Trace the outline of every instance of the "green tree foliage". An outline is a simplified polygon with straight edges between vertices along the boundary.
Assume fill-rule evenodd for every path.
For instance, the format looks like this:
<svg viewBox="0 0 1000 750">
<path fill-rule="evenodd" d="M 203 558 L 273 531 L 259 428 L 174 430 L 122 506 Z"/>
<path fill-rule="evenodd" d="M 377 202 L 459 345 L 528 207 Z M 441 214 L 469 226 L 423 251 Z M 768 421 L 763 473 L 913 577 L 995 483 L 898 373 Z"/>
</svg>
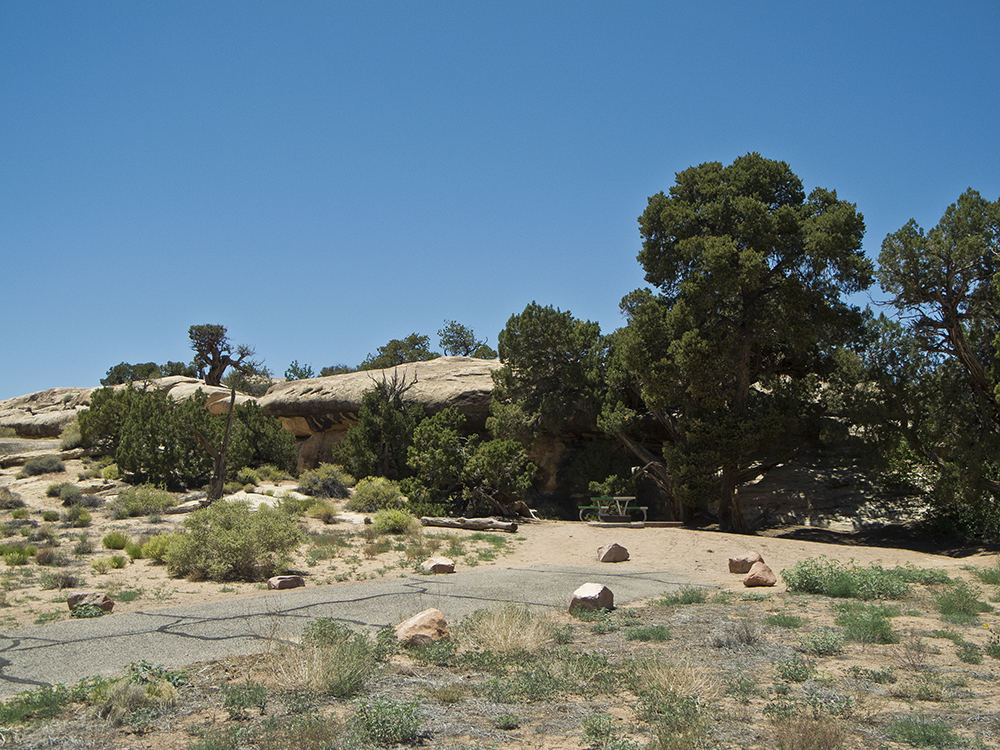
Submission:
<svg viewBox="0 0 1000 750">
<path fill-rule="evenodd" d="M 415 380 L 407 381 L 405 376 L 394 372 L 391 377 L 384 376 L 379 380 L 373 380 L 373 388 L 363 395 L 357 423 L 349 429 L 345 438 L 334 450 L 334 461 L 342 465 L 355 477 L 381 476 L 396 480 L 404 479 L 409 473 L 407 462 L 407 451 L 412 442 L 414 430 L 424 416 L 423 406 L 406 399 L 406 393 L 415 384 Z"/>
<path fill-rule="evenodd" d="M 926 234 L 913 220 L 883 240 L 878 277 L 901 318 L 899 324 L 882 320 L 878 338 L 867 359 L 877 379 L 881 410 L 871 413 L 866 430 L 899 458 L 911 457 L 933 473 L 933 495 L 939 512 L 968 534 L 1000 537 L 1000 390 L 1000 200 L 991 203 L 971 188 L 946 210 L 940 222 Z"/>
<path fill-rule="evenodd" d="M 676 439 L 664 449 L 677 494 L 691 504 L 713 495 L 719 499 L 720 524 L 733 531 L 747 531 L 737 487 L 759 476 L 794 447 L 781 444 L 783 437 L 792 436 L 801 417 L 811 376 L 824 371 L 834 350 L 858 337 L 863 315 L 842 301 L 842 296 L 870 286 L 872 267 L 861 251 L 864 222 L 854 205 L 838 199 L 835 192 L 817 188 L 806 197 L 801 181 L 786 164 L 749 153 L 727 166 L 709 162 L 679 173 L 669 193 L 653 195 L 639 220 L 643 246 L 638 258 L 656 292 L 634 291 L 622 303 L 630 324 L 622 342 L 625 365 L 638 377 L 645 402 L 664 417 Z"/>
<path fill-rule="evenodd" d="M 296 380 L 313 378 L 314 374 L 310 365 L 300 365 L 297 360 L 294 360 L 286 370 L 284 375 L 286 380 Z"/>
<path fill-rule="evenodd" d="M 445 355 L 474 357 L 479 358 L 496 358 L 496 352 L 488 346 L 486 341 L 476 339 L 473 330 L 455 321 L 446 321 L 443 328 L 438 331 L 440 345 Z"/>
<path fill-rule="evenodd" d="M 247 374 L 252 374 L 259 370 L 262 363 L 253 359 L 255 352 L 251 347 L 244 345 L 234 346 L 229 342 L 226 328 L 221 325 L 204 324 L 190 326 L 189 331 L 190 344 L 195 353 L 194 364 L 199 373 L 199 377 L 203 379 L 207 385 L 220 386 L 226 369 L 231 368 Z"/>
<path fill-rule="evenodd" d="M 152 362 L 132 365 L 126 362 L 119 363 L 108 370 L 105 377 L 100 381 L 102 385 L 109 386 L 172 376 L 180 376 L 194 378 L 197 374 L 194 365 L 180 362 L 169 361 L 162 366 Z"/>
<path fill-rule="evenodd" d="M 407 456 L 413 477 L 408 480 L 404 490 L 412 503 L 443 506 L 460 512 L 464 507 L 463 497 L 466 483 L 466 466 L 478 443 L 478 435 L 463 435 L 461 431 L 466 419 L 455 407 L 448 407 L 439 413 L 425 419 L 414 430 L 413 443 L 409 446 Z"/>
<path fill-rule="evenodd" d="M 345 364 L 339 364 L 337 365 L 323 367 L 320 371 L 320 376 L 323 377 L 334 375 L 350 373 L 357 371 L 357 368 L 349 366 Z"/>
<path fill-rule="evenodd" d="M 376 353 L 368 355 L 357 369 L 361 370 L 385 369 L 408 363 L 431 360 L 441 356 L 430 350 L 430 340 L 428 336 L 413 333 L 401 340 L 397 339 L 390 340 L 387 344 L 378 348 Z"/>
<path fill-rule="evenodd" d="M 79 413 L 80 434 L 86 444 L 98 447 L 114 457 L 119 468 L 135 483 L 146 482 L 174 487 L 201 486 L 211 477 L 214 463 L 211 457 L 194 435 L 195 429 L 214 445 L 221 445 L 226 415 L 213 416 L 205 408 L 206 396 L 200 392 L 186 402 L 176 403 L 156 388 L 143 389 L 130 386 L 122 389 L 102 388 L 92 395 L 90 408 Z M 227 464 L 231 476 L 244 467 L 269 463 L 291 471 L 295 464 L 294 436 L 283 429 L 278 421 L 264 415 L 255 403 L 237 405 Z"/>
<path fill-rule="evenodd" d="M 538 468 L 527 459 L 523 446 L 515 440 L 495 439 L 481 444 L 467 462 L 465 479 L 468 495 L 476 506 L 485 505 L 493 507 L 505 515 L 510 515 L 512 505 L 523 498 L 531 486 Z"/>
<path fill-rule="evenodd" d="M 604 385 L 604 371 L 607 343 L 597 323 L 575 319 L 570 312 L 532 302 L 519 314 L 511 316 L 498 339 L 499 357 L 504 366 L 493 372 L 495 409 L 490 429 L 502 437 L 510 437 L 522 430 L 516 422 L 524 418 L 531 430 L 561 431 L 569 425 L 592 425 L 600 408 Z"/>
</svg>

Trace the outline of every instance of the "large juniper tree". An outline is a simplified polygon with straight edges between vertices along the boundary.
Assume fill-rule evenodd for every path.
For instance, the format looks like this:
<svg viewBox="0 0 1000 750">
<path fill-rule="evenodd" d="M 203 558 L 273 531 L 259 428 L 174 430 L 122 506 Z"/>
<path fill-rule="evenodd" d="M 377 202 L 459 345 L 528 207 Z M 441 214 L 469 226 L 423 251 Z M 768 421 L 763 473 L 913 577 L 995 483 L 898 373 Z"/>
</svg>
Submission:
<svg viewBox="0 0 1000 750">
<path fill-rule="evenodd" d="M 738 158 L 729 167 L 712 161 L 678 173 L 669 193 L 653 195 L 639 221 L 643 247 L 638 258 L 653 289 L 633 292 L 621 304 L 630 322 L 620 341 L 625 365 L 640 381 L 643 400 L 665 421 L 673 438 L 663 450 L 677 497 L 692 505 L 717 496 L 721 527 L 738 532 L 748 531 L 737 489 L 788 456 L 794 432 L 808 400 L 804 388 L 825 370 L 831 351 L 856 337 L 863 317 L 858 309 L 845 303 L 843 296 L 869 287 L 873 268 L 860 249 L 865 224 L 855 205 L 838 199 L 835 192 L 816 187 L 807 197 L 801 181 L 784 162 L 768 160 L 755 153 Z"/>
</svg>

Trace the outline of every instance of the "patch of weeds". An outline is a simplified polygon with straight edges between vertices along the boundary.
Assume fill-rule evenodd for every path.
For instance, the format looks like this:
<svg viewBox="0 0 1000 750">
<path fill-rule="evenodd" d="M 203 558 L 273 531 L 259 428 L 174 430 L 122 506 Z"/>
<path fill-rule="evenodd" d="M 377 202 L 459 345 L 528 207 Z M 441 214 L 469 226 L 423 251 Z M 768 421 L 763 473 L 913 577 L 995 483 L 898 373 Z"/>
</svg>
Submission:
<svg viewBox="0 0 1000 750">
<path fill-rule="evenodd" d="M 1000 556 L 992 567 L 980 568 L 969 567 L 965 569 L 968 570 L 983 583 L 989 585 L 1000 586 Z"/>
<path fill-rule="evenodd" d="M 154 485 L 144 484 L 124 489 L 108 506 L 112 516 L 116 520 L 162 513 L 176 504 L 176 498 L 169 492 Z"/>
<path fill-rule="evenodd" d="M 943 630 L 935 630 L 929 633 L 930 637 L 950 640 L 957 646 L 961 646 L 965 641 L 963 636 L 954 630 L 947 629 Z"/>
<path fill-rule="evenodd" d="M 789 591 L 823 595 L 838 598 L 855 598 L 864 600 L 883 599 L 900 599 L 905 597 L 909 589 L 908 584 L 896 572 L 884 569 L 880 564 L 874 563 L 866 568 L 857 567 L 852 562 L 849 566 L 822 556 L 818 558 L 807 558 L 798 562 L 790 568 L 780 571 Z"/>
<path fill-rule="evenodd" d="M 15 477 L 19 479 L 34 476 L 39 476 L 44 474 L 61 472 L 65 471 L 65 464 L 56 456 L 45 456 L 47 457 L 27 461 L 23 466 L 21 470 Z"/>
<path fill-rule="evenodd" d="M 358 703 L 349 724 L 350 728 L 362 738 L 383 747 L 412 743 L 418 738 L 423 722 L 423 715 L 418 702 L 398 702 L 386 697 L 375 697 Z"/>
<path fill-rule="evenodd" d="M 502 605 L 476 611 L 464 618 L 460 626 L 460 630 L 464 639 L 481 648 L 502 652 L 533 652 L 540 648 L 553 637 L 554 625 L 550 618 L 532 610 L 525 605 L 509 602 Z"/>
<path fill-rule="evenodd" d="M 458 645 L 454 639 L 446 638 L 429 644 L 414 646 L 409 652 L 413 659 L 423 664 L 432 664 L 436 666 L 450 666 L 456 664 Z"/>
<path fill-rule="evenodd" d="M 87 619 L 99 617 L 105 614 L 104 610 L 99 606 L 92 604 L 81 604 L 71 610 L 70 615 L 75 618 Z"/>
<path fill-rule="evenodd" d="M 555 628 L 552 636 L 553 642 L 559 645 L 566 645 L 573 642 L 575 630 L 572 625 L 568 624 L 566 625 Z"/>
<path fill-rule="evenodd" d="M 800 683 L 804 682 L 810 678 L 815 674 L 815 663 L 798 655 L 794 655 L 789 659 L 779 662 L 776 666 L 777 673 L 784 681 Z"/>
<path fill-rule="evenodd" d="M 935 603 L 943 621 L 955 624 L 969 624 L 977 621 L 980 614 L 993 611 L 993 606 L 979 600 L 981 592 L 978 588 L 964 581 L 959 580 L 950 585 L 936 597 Z"/>
<path fill-rule="evenodd" d="M 80 578 L 75 574 L 65 571 L 60 571 L 54 572 L 44 571 L 40 576 L 40 584 L 42 589 L 49 590 L 61 590 L 75 588 L 80 585 Z"/>
<path fill-rule="evenodd" d="M 846 636 L 849 640 L 862 643 L 889 644 L 900 642 L 900 636 L 892 630 L 891 618 L 899 615 L 899 608 L 877 604 L 868 604 L 860 602 L 846 602 L 835 606 L 838 613 L 834 621 L 843 628 Z"/>
<path fill-rule="evenodd" d="M 119 592 L 115 597 L 117 601 L 124 603 L 129 603 L 142 597 L 145 593 L 143 589 L 139 588 L 140 589 L 127 589 Z"/>
<path fill-rule="evenodd" d="M 223 707 L 227 710 L 230 720 L 243 721 L 249 719 L 248 709 L 257 708 L 262 716 L 265 712 L 268 699 L 267 689 L 264 685 L 253 682 L 248 679 L 243 685 L 222 685 L 221 689 L 224 697 Z"/>
<path fill-rule="evenodd" d="M 466 689 L 464 685 L 460 682 L 454 682 L 445 685 L 437 686 L 430 686 L 425 688 L 425 692 L 437 702 L 445 704 L 454 704 L 459 702 L 465 697 Z"/>
<path fill-rule="evenodd" d="M 585 717 L 583 723 L 583 735 L 586 745 L 597 750 L 637 750 L 641 746 L 637 742 L 630 740 L 623 736 L 612 718 L 603 714 L 592 714 Z"/>
<path fill-rule="evenodd" d="M 842 653 L 844 646 L 844 637 L 842 633 L 831 628 L 822 627 L 802 637 L 801 646 L 805 652 L 818 656 L 832 656 Z"/>
<path fill-rule="evenodd" d="M 708 599 L 708 594 L 705 588 L 693 586 L 683 586 L 678 591 L 665 595 L 653 603 L 663 606 L 670 606 L 685 605 L 705 603 Z"/>
<path fill-rule="evenodd" d="M 626 632 L 626 636 L 628 640 L 645 642 L 661 642 L 669 640 L 673 637 L 668 627 L 663 625 L 652 625 L 654 626 L 637 627 L 629 628 Z"/>
<path fill-rule="evenodd" d="M 636 708 L 636 714 L 639 719 L 653 725 L 654 741 L 665 747 L 671 747 L 665 742 L 672 736 L 677 738 L 694 737 L 703 733 L 708 725 L 706 713 L 697 695 L 681 695 L 669 690 L 656 690 L 643 693 Z"/>
<path fill-rule="evenodd" d="M 505 713 L 496 717 L 494 721 L 495 728 L 505 731 L 510 731 L 518 729 L 521 725 L 519 717 L 513 714 Z"/>
<path fill-rule="evenodd" d="M 73 700 L 73 695 L 63 684 L 18 694 L 12 699 L 0 705 L 0 725 L 7 726 L 34 721 L 39 721 L 54 718 Z"/>
<path fill-rule="evenodd" d="M 741 601 L 756 602 L 761 602 L 770 599 L 772 595 L 770 592 L 741 592 L 740 597 Z"/>
<path fill-rule="evenodd" d="M 940 570 L 923 568 L 917 568 L 911 564 L 902 567 L 898 566 L 889 571 L 894 575 L 905 582 L 925 585 L 946 584 L 953 582 L 951 578 L 946 572 Z"/>
<path fill-rule="evenodd" d="M 980 664 L 983 660 L 982 650 L 974 643 L 965 642 L 958 648 L 957 655 L 961 662 L 971 664 Z"/>
<path fill-rule="evenodd" d="M 1000 633 L 993 633 L 989 642 L 984 648 L 985 653 L 995 659 L 1000 659 Z"/>
<path fill-rule="evenodd" d="M 770 615 L 765 618 L 764 622 L 768 625 L 792 630 L 800 628 L 805 620 L 801 617 L 781 612 Z"/>
<path fill-rule="evenodd" d="M 129 541 L 129 539 L 126 533 L 118 531 L 117 531 L 106 534 L 102 540 L 102 546 L 107 549 L 112 550 L 123 550 Z"/>
<path fill-rule="evenodd" d="M 895 670 L 890 667 L 885 667 L 877 669 L 871 669 L 855 665 L 850 667 L 847 671 L 851 676 L 860 681 L 878 684 L 891 684 L 896 682 Z"/>
<path fill-rule="evenodd" d="M 365 635 L 357 633 L 338 621 L 326 618 L 313 620 L 303 628 L 302 639 L 312 659 L 310 663 L 314 665 L 316 681 L 325 692 L 337 698 L 346 698 L 357 694 L 374 671 L 376 652 L 374 645 Z"/>
<path fill-rule="evenodd" d="M 775 726 L 775 745 L 786 750 L 839 750 L 845 746 L 848 735 L 840 723 L 829 717 L 822 716 L 818 717 L 799 715 L 778 721 Z"/>
<path fill-rule="evenodd" d="M 759 648 L 764 639 L 763 629 L 757 620 L 749 618 L 741 618 L 723 623 L 720 629 L 711 635 L 710 644 L 718 648 L 725 648 L 733 650 L 754 650 Z"/>
<path fill-rule="evenodd" d="M 760 696 L 759 682 L 757 677 L 741 672 L 729 683 L 726 693 L 735 698 L 742 703 L 747 703 L 753 698 Z"/>
<path fill-rule="evenodd" d="M 594 616 L 586 621 L 591 623 L 590 630 L 593 633 L 602 635 L 612 633 L 620 629 L 620 625 L 613 617 L 611 612 L 607 609 L 593 610 Z"/>
<path fill-rule="evenodd" d="M 44 613 L 40 613 L 38 617 L 33 624 L 38 625 L 42 625 L 60 619 L 64 611 L 60 611 L 56 611 Z"/>
<path fill-rule="evenodd" d="M 921 716 L 901 718 L 891 723 L 886 731 L 892 738 L 915 747 L 924 747 L 947 748 L 959 744 L 960 738 L 946 721 L 929 719 Z"/>
</svg>

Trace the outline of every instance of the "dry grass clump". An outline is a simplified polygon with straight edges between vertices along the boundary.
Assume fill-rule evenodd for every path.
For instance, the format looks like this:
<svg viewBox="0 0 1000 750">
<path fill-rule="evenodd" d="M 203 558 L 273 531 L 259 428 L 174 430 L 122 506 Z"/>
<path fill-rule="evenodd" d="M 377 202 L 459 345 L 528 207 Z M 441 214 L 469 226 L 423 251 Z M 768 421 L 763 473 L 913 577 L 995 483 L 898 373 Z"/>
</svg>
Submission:
<svg viewBox="0 0 1000 750">
<path fill-rule="evenodd" d="M 775 727 L 775 742 L 778 750 L 839 750 L 846 746 L 847 735 L 841 723 L 829 717 L 815 717 L 798 715 L 777 723 Z"/>
<path fill-rule="evenodd" d="M 655 692 L 671 692 L 681 696 L 695 695 L 706 701 L 721 697 L 719 687 L 722 683 L 717 675 L 701 666 L 695 666 L 682 659 L 666 659 L 656 654 L 635 660 L 632 673 L 632 680 L 636 692 L 650 691 Z"/>
<path fill-rule="evenodd" d="M 473 646 L 501 653 L 528 652 L 535 652 L 552 639 L 555 631 L 555 625 L 551 618 L 532 612 L 527 606 L 509 602 L 499 607 L 479 610 L 464 619 L 460 626 L 460 631 L 463 638 Z"/>
</svg>

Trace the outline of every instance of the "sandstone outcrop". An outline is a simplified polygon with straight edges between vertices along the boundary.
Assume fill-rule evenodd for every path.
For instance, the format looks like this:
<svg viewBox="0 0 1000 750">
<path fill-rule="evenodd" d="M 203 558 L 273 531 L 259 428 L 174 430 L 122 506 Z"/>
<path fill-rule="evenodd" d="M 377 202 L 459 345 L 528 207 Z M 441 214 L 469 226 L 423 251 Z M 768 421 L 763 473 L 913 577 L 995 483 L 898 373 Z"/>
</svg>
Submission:
<svg viewBox="0 0 1000 750">
<path fill-rule="evenodd" d="M 89 407 L 91 396 L 98 388 L 72 388 L 65 387 L 50 389 L 0 401 L 0 426 L 13 428 L 19 437 L 34 438 L 59 437 L 63 429 L 72 422 L 78 412 Z M 147 384 L 165 392 L 174 402 L 181 402 L 191 398 L 200 388 L 208 397 L 206 407 L 212 414 L 227 413 L 231 391 L 226 388 L 206 385 L 202 380 L 180 376 L 172 376 L 164 378 L 134 383 L 135 387 L 143 387 Z M 238 404 L 253 400 L 250 396 L 238 393 L 236 399 Z M 126 385 L 117 385 L 116 389 L 126 388 Z"/>
<path fill-rule="evenodd" d="M 363 395 L 384 378 L 390 381 L 395 375 L 409 382 L 416 380 L 406 394 L 406 398 L 423 405 L 428 414 L 435 414 L 450 406 L 456 407 L 466 418 L 466 428 L 472 431 L 482 431 L 488 414 L 493 384 L 491 372 L 501 366 L 499 360 L 487 360 L 464 357 L 447 356 L 424 362 L 411 363 L 384 370 L 365 371 L 285 382 L 274 385 L 259 402 L 265 414 L 279 418 L 286 428 L 298 437 L 299 469 L 307 469 L 330 460 L 332 446 L 344 438 L 347 429 L 356 423 Z"/>
</svg>

